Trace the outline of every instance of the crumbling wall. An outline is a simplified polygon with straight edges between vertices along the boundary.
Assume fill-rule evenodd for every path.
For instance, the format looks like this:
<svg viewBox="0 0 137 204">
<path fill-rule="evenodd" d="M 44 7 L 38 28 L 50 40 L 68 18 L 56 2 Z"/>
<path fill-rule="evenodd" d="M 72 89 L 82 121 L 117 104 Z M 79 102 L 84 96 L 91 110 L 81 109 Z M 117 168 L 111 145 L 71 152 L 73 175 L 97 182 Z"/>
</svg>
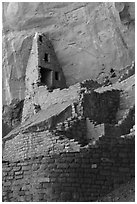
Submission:
<svg viewBox="0 0 137 204">
<path fill-rule="evenodd" d="M 50 40 L 48 35 L 43 33 L 39 34 L 37 39 L 38 49 L 38 61 L 39 71 L 42 68 L 49 70 L 51 72 L 51 76 L 48 77 L 50 81 L 50 86 L 48 88 L 52 90 L 58 88 L 66 88 L 66 81 L 64 75 L 64 74 L 58 60 L 56 55 L 52 44 Z M 42 84 L 41 81 L 42 76 L 40 76 L 40 81 L 39 85 Z M 57 73 L 57 77 L 56 79 L 56 75 Z M 46 60 L 45 58 L 46 55 Z"/>
<path fill-rule="evenodd" d="M 68 151 L 70 145 L 71 149 L 76 149 L 74 148 L 78 142 L 80 147 L 80 145 L 86 145 L 88 142 L 86 135 L 86 122 L 85 118 L 77 117 L 69 117 L 66 121 L 62 122 L 62 117 L 59 116 L 61 119 L 60 121 L 54 130 L 48 130 L 49 128 L 49 124 L 47 124 L 47 121 L 44 123 L 39 124 L 31 127 L 21 132 L 14 136 L 14 135 L 9 138 L 5 138 L 3 145 L 3 159 L 6 160 L 14 161 L 19 159 L 35 157 L 33 156 L 37 155 L 46 154 L 46 153 L 51 151 L 56 152 L 60 151 L 64 149 L 64 151 Z M 61 145 L 58 146 L 58 142 L 59 138 L 63 139 L 60 139 Z M 71 144 L 67 145 L 66 142 Z M 59 121 L 59 119 L 56 120 Z"/>
<path fill-rule="evenodd" d="M 107 123 L 115 123 L 116 119 L 116 113 L 117 113 L 120 101 L 120 91 L 118 90 L 113 90 L 109 91 L 105 91 L 107 92 L 100 93 L 93 91 L 90 93 L 85 93 L 83 97 L 83 104 L 82 102 L 83 108 L 84 116 L 89 118 L 90 120 L 95 122 L 96 124 Z"/>
<path fill-rule="evenodd" d="M 105 135 L 105 125 L 103 124 L 96 125 L 92 122 L 90 122 L 89 118 L 86 118 L 87 133 L 87 139 L 91 142 L 95 141 L 99 139 L 99 136 Z"/>
<path fill-rule="evenodd" d="M 130 133 L 130 129 L 132 129 L 135 124 L 135 106 L 132 106 L 128 111 L 126 115 L 117 123 L 119 124 L 113 125 L 109 124 L 105 124 L 105 133 L 106 135 L 110 135 L 110 134 L 119 136 L 122 135 L 128 134 Z"/>
<path fill-rule="evenodd" d="M 135 176 L 135 163 L 134 159 L 135 155 L 134 137 L 117 138 L 110 135 L 107 137 L 101 137 L 97 144 L 89 147 L 85 147 L 81 149 L 75 144 L 75 148 L 73 141 L 73 150 L 63 151 L 65 145 L 64 141 L 58 138 L 56 145 L 53 143 L 51 152 L 46 152 L 45 155 L 36 155 L 28 159 L 18 160 L 13 162 L 9 161 L 3 161 L 3 201 L 18 202 L 22 201 L 26 202 L 55 201 L 67 201 L 71 202 L 78 201 L 95 201 L 99 197 L 104 195 L 116 188 L 122 183 L 126 182 L 130 179 Z M 60 146 L 60 147 L 56 153 L 56 146 Z"/>
<path fill-rule="evenodd" d="M 55 132 L 59 135 L 63 135 L 68 138 L 70 139 L 74 139 L 74 140 L 79 142 L 79 144 L 81 144 L 83 146 L 87 144 L 88 144 L 89 140 L 87 136 L 87 127 L 86 120 L 83 116 L 83 118 L 80 116 L 76 116 L 78 117 L 73 117 L 69 118 L 62 123 L 58 123 L 56 127 L 56 131 L 58 132 Z"/>
<path fill-rule="evenodd" d="M 26 93 L 27 94 L 31 93 L 31 95 L 34 91 L 33 88 L 34 90 L 34 85 L 39 81 L 39 77 L 38 62 L 38 52 L 37 37 L 37 33 L 36 33 L 33 39 L 32 47 L 31 50 L 27 65 L 26 70 L 25 77 Z"/>
<path fill-rule="evenodd" d="M 45 101 L 47 98 L 49 92 L 49 88 L 51 92 L 53 89 L 60 88 L 65 88 L 66 86 L 65 78 L 56 56 L 52 45 L 47 36 L 48 35 L 40 34 L 36 32 L 33 41 L 32 47 L 29 58 L 26 70 L 25 85 L 26 85 L 25 98 L 23 114 L 23 121 L 27 119 L 32 116 L 35 112 L 35 104 L 37 107 L 37 105 L 41 108 L 41 103 L 45 103 Z M 58 80 L 55 79 L 55 75 L 56 73 L 60 75 L 59 77 L 58 75 Z M 41 92 L 43 92 L 44 89 L 44 100 L 41 101 L 41 100 L 43 96 Z M 47 62 L 45 59 L 45 54 L 49 60 L 47 58 Z M 45 70 L 43 71 L 45 72 L 41 72 L 41 69 Z M 35 96 L 37 92 L 38 96 Z M 51 73 L 48 75 L 49 71 Z M 44 82 L 42 80 L 43 78 Z M 36 98 L 39 97 L 41 98 Z M 41 88 L 42 85 L 42 89 Z"/>
<path fill-rule="evenodd" d="M 23 113 L 22 118 L 22 122 L 26 120 L 32 116 L 33 114 L 34 116 L 34 104 L 38 104 L 41 108 L 41 110 L 46 110 L 53 105 L 58 104 L 62 105 L 62 103 L 68 102 L 66 103 L 71 104 L 75 103 L 77 107 L 77 112 L 79 112 L 79 114 L 83 114 L 82 112 L 80 113 L 81 100 L 82 94 L 86 91 L 90 91 L 95 89 L 96 88 L 100 87 L 100 84 L 92 80 L 86 80 L 81 83 L 78 83 L 69 87 L 70 88 L 65 88 L 61 90 L 59 89 L 55 89 L 51 92 L 49 92 L 45 86 L 34 87 L 33 92 L 26 95 L 24 103 Z"/>
<path fill-rule="evenodd" d="M 79 100 L 80 86 L 79 82 L 77 85 L 71 86 L 67 89 L 61 89 L 63 90 L 57 89 L 53 90 L 53 92 L 49 92 L 46 87 L 42 86 L 35 89 L 34 90 L 35 94 L 33 95 L 29 94 L 31 95 L 27 96 L 24 102 L 24 105 L 22 118 L 22 122 L 29 118 L 33 115 L 34 115 L 34 104 L 39 104 L 42 110 L 46 110 L 50 107 L 55 104 L 60 104 L 61 107 L 62 103 L 68 102 L 66 103 L 71 104 L 74 102 L 78 102 Z"/>
</svg>

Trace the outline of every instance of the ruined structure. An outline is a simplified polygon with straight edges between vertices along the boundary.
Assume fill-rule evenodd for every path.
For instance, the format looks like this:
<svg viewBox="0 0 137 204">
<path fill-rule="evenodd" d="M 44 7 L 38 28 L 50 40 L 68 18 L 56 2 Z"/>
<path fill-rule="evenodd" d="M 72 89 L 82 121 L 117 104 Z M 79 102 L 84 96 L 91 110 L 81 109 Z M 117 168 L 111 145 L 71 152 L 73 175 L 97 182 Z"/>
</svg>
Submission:
<svg viewBox="0 0 137 204">
<path fill-rule="evenodd" d="M 25 83 L 26 87 L 25 96 L 24 107 L 23 112 L 22 121 L 26 120 L 26 118 L 31 117 L 34 113 L 38 111 L 38 107 L 39 107 L 39 111 L 43 101 L 40 97 L 39 95 L 46 97 L 49 93 L 49 91 L 53 91 L 55 89 L 59 88 L 61 89 L 66 87 L 66 84 L 64 75 L 58 61 L 52 45 L 50 41 L 46 35 L 36 33 L 33 39 L 32 49 L 31 50 L 26 71 Z"/>
<path fill-rule="evenodd" d="M 49 108 L 42 109 L 36 113 L 19 127 L 9 133 L 3 140 L 3 201 L 94 201 L 117 187 L 121 184 L 134 177 L 134 155 L 135 157 L 134 141 L 135 131 L 134 133 L 135 115 L 134 105 L 135 97 L 134 91 L 135 86 L 134 79 L 134 74 L 124 81 L 116 83 L 112 85 L 103 87 L 91 80 L 87 80 L 66 89 L 58 90 L 54 90 L 49 97 L 45 104 Z M 52 102 L 52 97 L 57 99 Z"/>
<path fill-rule="evenodd" d="M 30 92 L 35 88 L 41 86 L 45 86 L 49 89 L 64 88 L 66 87 L 66 83 L 65 80 L 64 75 L 58 61 L 52 45 L 50 41 L 46 35 L 36 33 L 33 39 L 33 42 L 31 52 L 29 57 L 28 64 L 26 70 L 26 76 L 25 80 L 26 84 L 26 91 L 30 91 Z"/>
<path fill-rule="evenodd" d="M 3 179 L 3 185 L 2 194 L 4 202 L 29 202 L 52 201 L 56 202 L 61 201 L 77 202 L 82 201 L 95 201 L 135 176 L 135 69 L 134 54 L 132 42 L 126 43 L 121 33 L 124 25 L 131 30 L 134 25 L 134 16 L 131 15 L 133 6 L 125 3 L 117 4 L 101 3 L 92 5 L 88 3 L 77 8 L 77 3 L 68 4 L 68 13 L 65 2 L 65 8 L 61 7 L 62 11 L 60 16 L 65 15 L 64 20 L 58 19 L 62 24 L 63 31 L 70 25 L 75 25 L 81 19 L 86 19 L 86 32 L 91 30 L 90 13 L 94 13 L 93 18 L 94 23 L 93 36 L 87 35 L 88 45 L 90 36 L 91 49 L 88 53 L 94 52 L 97 58 L 92 55 L 91 60 L 93 67 L 93 71 L 88 62 L 83 67 L 80 63 L 87 59 L 89 60 L 89 56 L 82 55 L 82 59 L 73 56 L 68 54 L 69 58 L 64 60 L 69 61 L 71 56 L 73 60 L 78 61 L 84 72 L 90 70 L 89 77 L 85 74 L 81 77 L 75 73 L 74 79 L 73 74 L 69 76 L 65 68 L 66 64 L 62 65 L 56 45 L 52 38 L 55 35 L 50 33 L 55 26 L 48 28 L 49 32 L 36 32 L 29 38 L 29 43 L 26 47 L 26 52 L 22 54 L 23 66 L 26 66 L 24 80 L 20 74 L 25 92 L 21 91 L 18 100 L 12 100 L 18 96 L 13 90 L 14 85 L 13 80 L 8 80 L 7 71 L 9 64 L 4 63 L 6 80 L 4 87 L 9 87 L 9 90 L 4 89 L 6 104 L 11 104 L 3 106 L 3 125 L 6 130 L 2 141 Z M 102 60 L 102 52 L 98 47 L 101 42 L 105 50 L 105 43 L 109 42 L 110 47 L 116 48 L 111 57 L 103 52 L 107 59 Z M 117 46 L 113 45 L 109 40 L 115 39 L 113 34 L 116 34 L 117 40 L 115 40 Z M 75 45 L 74 39 L 73 32 L 69 44 Z M 102 27 L 99 26 L 102 20 L 94 21 L 100 18 L 104 12 Z M 109 29 L 103 30 L 106 24 L 106 18 L 109 23 Z M 15 17 L 18 12 L 18 4 L 15 4 Z M 28 19 L 28 24 L 24 24 L 24 28 L 31 24 Z M 118 49 L 120 57 L 117 59 L 117 51 Z M 12 79 L 14 79 L 14 72 L 11 72 Z M 130 37 L 132 32 L 126 30 Z M 10 12 L 9 3 L 7 14 Z M 111 66 L 115 61 L 116 67 Z M 59 32 L 58 27 L 56 24 L 56 31 Z M 20 22 L 21 29 L 24 23 Z M 126 19 L 126 11 L 129 15 Z M 50 11 L 52 16 L 55 13 Z M 53 19 L 47 16 L 46 19 Z M 55 17 L 59 17 L 56 12 Z M 105 33 L 109 33 L 107 38 Z M 75 71 L 80 70 L 75 67 Z M 6 56 L 3 61 L 6 62 Z M 99 70 L 94 68 L 100 67 Z"/>
</svg>

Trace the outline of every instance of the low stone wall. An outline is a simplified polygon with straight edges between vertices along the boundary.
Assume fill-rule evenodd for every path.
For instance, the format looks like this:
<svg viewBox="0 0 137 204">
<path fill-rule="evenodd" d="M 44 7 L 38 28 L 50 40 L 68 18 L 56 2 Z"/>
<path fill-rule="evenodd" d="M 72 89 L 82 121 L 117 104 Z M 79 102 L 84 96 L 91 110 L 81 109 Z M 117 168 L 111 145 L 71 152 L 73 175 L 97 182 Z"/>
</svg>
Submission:
<svg viewBox="0 0 137 204">
<path fill-rule="evenodd" d="M 22 122 L 30 118 L 34 115 L 34 104 L 38 104 L 40 106 L 41 110 L 47 110 L 52 106 L 57 104 L 61 106 L 62 106 L 63 103 L 67 103 L 71 105 L 71 104 L 75 103 L 77 107 L 77 112 L 79 112 L 79 114 L 82 114 L 80 110 L 79 109 L 81 105 L 81 97 L 82 97 L 84 92 L 91 91 L 101 86 L 96 82 L 92 80 L 86 80 L 81 83 L 78 83 L 69 87 L 70 88 L 65 88 L 61 90 L 59 89 L 55 89 L 51 92 L 49 92 L 46 86 L 35 87 L 33 91 L 33 93 L 29 93 L 25 98 L 22 117 Z M 52 111 L 54 114 L 54 109 Z"/>
<path fill-rule="evenodd" d="M 81 117 L 82 116 L 77 116 L 79 117 L 73 117 L 69 118 L 62 123 L 59 123 L 56 128 L 56 134 L 59 135 L 63 135 L 68 138 L 71 139 L 75 139 L 75 141 L 77 141 L 82 145 L 84 146 L 85 145 L 88 143 L 87 132 L 87 128 L 86 119 Z"/>
<path fill-rule="evenodd" d="M 98 199 L 98 197 L 102 196 L 119 186 L 119 184 L 126 182 L 135 175 L 135 144 L 134 137 L 118 138 L 109 136 L 104 136 L 100 138 L 96 145 L 83 147 L 76 151 L 77 145 L 71 150 L 63 152 L 61 149 L 56 154 L 55 152 L 43 154 L 26 159 L 14 161 L 15 162 L 3 161 L 3 201 L 16 202 L 24 201 L 28 202 L 35 201 L 35 202 L 44 201 L 94 201 Z M 59 144 L 60 138 L 57 143 Z"/>
<path fill-rule="evenodd" d="M 55 104 L 60 104 L 61 107 L 62 103 L 67 102 L 71 105 L 74 102 L 78 102 L 79 100 L 80 84 L 78 83 L 74 85 L 69 87 L 68 89 L 61 89 L 63 90 L 57 89 L 53 90 L 53 92 L 49 92 L 45 86 L 38 87 L 38 88 L 36 87 L 33 94 L 26 96 L 24 103 L 22 118 L 22 122 L 29 118 L 31 118 L 34 113 L 34 104 L 36 104 L 40 105 L 42 111 L 43 110 L 47 110 L 47 109 Z"/>
<path fill-rule="evenodd" d="M 82 145 L 83 145 L 87 144 L 86 129 L 86 119 L 81 117 L 75 118 L 77 117 L 71 117 L 63 122 L 63 123 L 58 124 L 56 128 L 52 131 L 47 130 L 45 131 L 40 128 L 40 126 L 36 127 L 38 126 L 31 127 L 31 130 L 25 130 L 24 133 L 18 133 L 18 135 L 13 138 L 5 140 L 3 144 L 3 159 L 6 160 L 13 161 L 22 159 L 27 158 L 29 158 L 40 155 L 45 155 L 48 153 L 58 153 L 64 151 L 76 151 L 76 149 L 78 149 L 80 145 L 78 147 L 78 142 Z M 43 129 L 44 128 L 44 124 L 42 123 L 41 125 Z M 47 123 L 46 126 L 47 128 Z"/>
</svg>

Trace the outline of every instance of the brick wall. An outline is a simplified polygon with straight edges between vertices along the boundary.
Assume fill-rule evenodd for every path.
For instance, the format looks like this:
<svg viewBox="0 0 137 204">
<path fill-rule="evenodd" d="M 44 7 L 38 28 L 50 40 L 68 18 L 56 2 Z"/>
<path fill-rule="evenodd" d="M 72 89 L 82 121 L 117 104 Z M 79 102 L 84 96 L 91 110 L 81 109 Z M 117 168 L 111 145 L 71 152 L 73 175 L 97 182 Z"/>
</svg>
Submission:
<svg viewBox="0 0 137 204">
<path fill-rule="evenodd" d="M 82 146 L 86 145 L 89 141 L 87 137 L 87 128 L 86 119 L 80 116 L 76 117 L 73 117 L 69 118 L 62 123 L 59 123 L 56 128 L 56 134 L 60 135 L 64 135 L 66 137 L 70 139 L 75 139 L 75 141 L 78 141 Z"/>
<path fill-rule="evenodd" d="M 86 117 L 87 132 L 87 137 L 90 142 L 95 141 L 93 140 L 98 140 L 99 138 L 99 136 L 104 135 L 105 135 L 105 124 L 94 125 L 94 123 L 93 122 L 89 122 L 91 121 L 87 118 Z"/>
<path fill-rule="evenodd" d="M 35 156 L 25 160 L 20 160 L 12 162 L 7 161 L 3 161 L 3 201 L 8 201 L 13 202 L 18 201 L 24 201 L 28 202 L 33 201 L 37 202 L 38 201 L 94 201 L 98 199 L 98 197 L 102 196 L 119 186 L 119 184 L 126 182 L 134 176 L 135 167 L 134 158 L 135 154 L 134 153 L 134 137 L 117 138 L 107 136 L 109 137 L 101 137 L 96 145 L 90 146 L 85 147 L 80 149 L 80 151 L 68 152 L 59 151 L 58 153 L 42 155 L 35 157 Z"/>
<path fill-rule="evenodd" d="M 81 145 L 85 145 L 88 143 L 86 135 L 86 122 L 85 118 L 77 117 L 79 118 L 73 117 L 71 117 L 64 121 L 63 123 L 61 122 L 57 125 L 56 129 L 52 130 L 52 131 L 41 129 L 40 125 L 39 127 L 35 126 L 30 129 L 23 132 L 18 133 L 14 138 L 9 138 L 5 139 L 3 146 L 3 159 L 6 160 L 13 161 L 22 159 L 27 158 L 29 158 L 40 155 L 45 155 L 50 152 L 51 153 L 57 153 L 67 151 L 79 151 L 80 143 Z M 44 124 L 42 122 L 41 126 L 44 128 Z M 47 129 L 47 124 L 45 124 L 45 125 Z M 79 141 L 79 146 L 78 144 Z"/>
</svg>

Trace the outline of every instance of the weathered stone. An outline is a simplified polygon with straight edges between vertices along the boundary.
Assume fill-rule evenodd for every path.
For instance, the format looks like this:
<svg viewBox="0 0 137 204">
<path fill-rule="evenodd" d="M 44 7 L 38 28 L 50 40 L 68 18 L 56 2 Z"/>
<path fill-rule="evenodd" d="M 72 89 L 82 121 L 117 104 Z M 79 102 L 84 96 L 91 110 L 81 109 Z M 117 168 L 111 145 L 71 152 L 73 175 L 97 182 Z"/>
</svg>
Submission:
<svg viewBox="0 0 137 204">
<path fill-rule="evenodd" d="M 31 166 L 27 165 L 29 166 L 24 165 L 26 166 L 22 166 L 22 171 L 29 171 L 31 168 Z"/>
<path fill-rule="evenodd" d="M 22 175 L 23 173 L 23 171 L 19 171 L 15 172 L 15 175 Z"/>
<path fill-rule="evenodd" d="M 11 182 L 9 181 L 5 182 L 4 181 L 4 186 L 11 186 Z"/>
<path fill-rule="evenodd" d="M 19 174 L 21 175 L 15 175 L 15 178 L 16 180 L 21 179 L 23 178 L 23 174 Z"/>
<path fill-rule="evenodd" d="M 40 183 L 43 182 L 41 183 L 48 182 L 46 183 L 50 182 L 50 178 L 49 177 L 45 177 L 43 178 L 38 178 L 38 180 Z"/>
</svg>

